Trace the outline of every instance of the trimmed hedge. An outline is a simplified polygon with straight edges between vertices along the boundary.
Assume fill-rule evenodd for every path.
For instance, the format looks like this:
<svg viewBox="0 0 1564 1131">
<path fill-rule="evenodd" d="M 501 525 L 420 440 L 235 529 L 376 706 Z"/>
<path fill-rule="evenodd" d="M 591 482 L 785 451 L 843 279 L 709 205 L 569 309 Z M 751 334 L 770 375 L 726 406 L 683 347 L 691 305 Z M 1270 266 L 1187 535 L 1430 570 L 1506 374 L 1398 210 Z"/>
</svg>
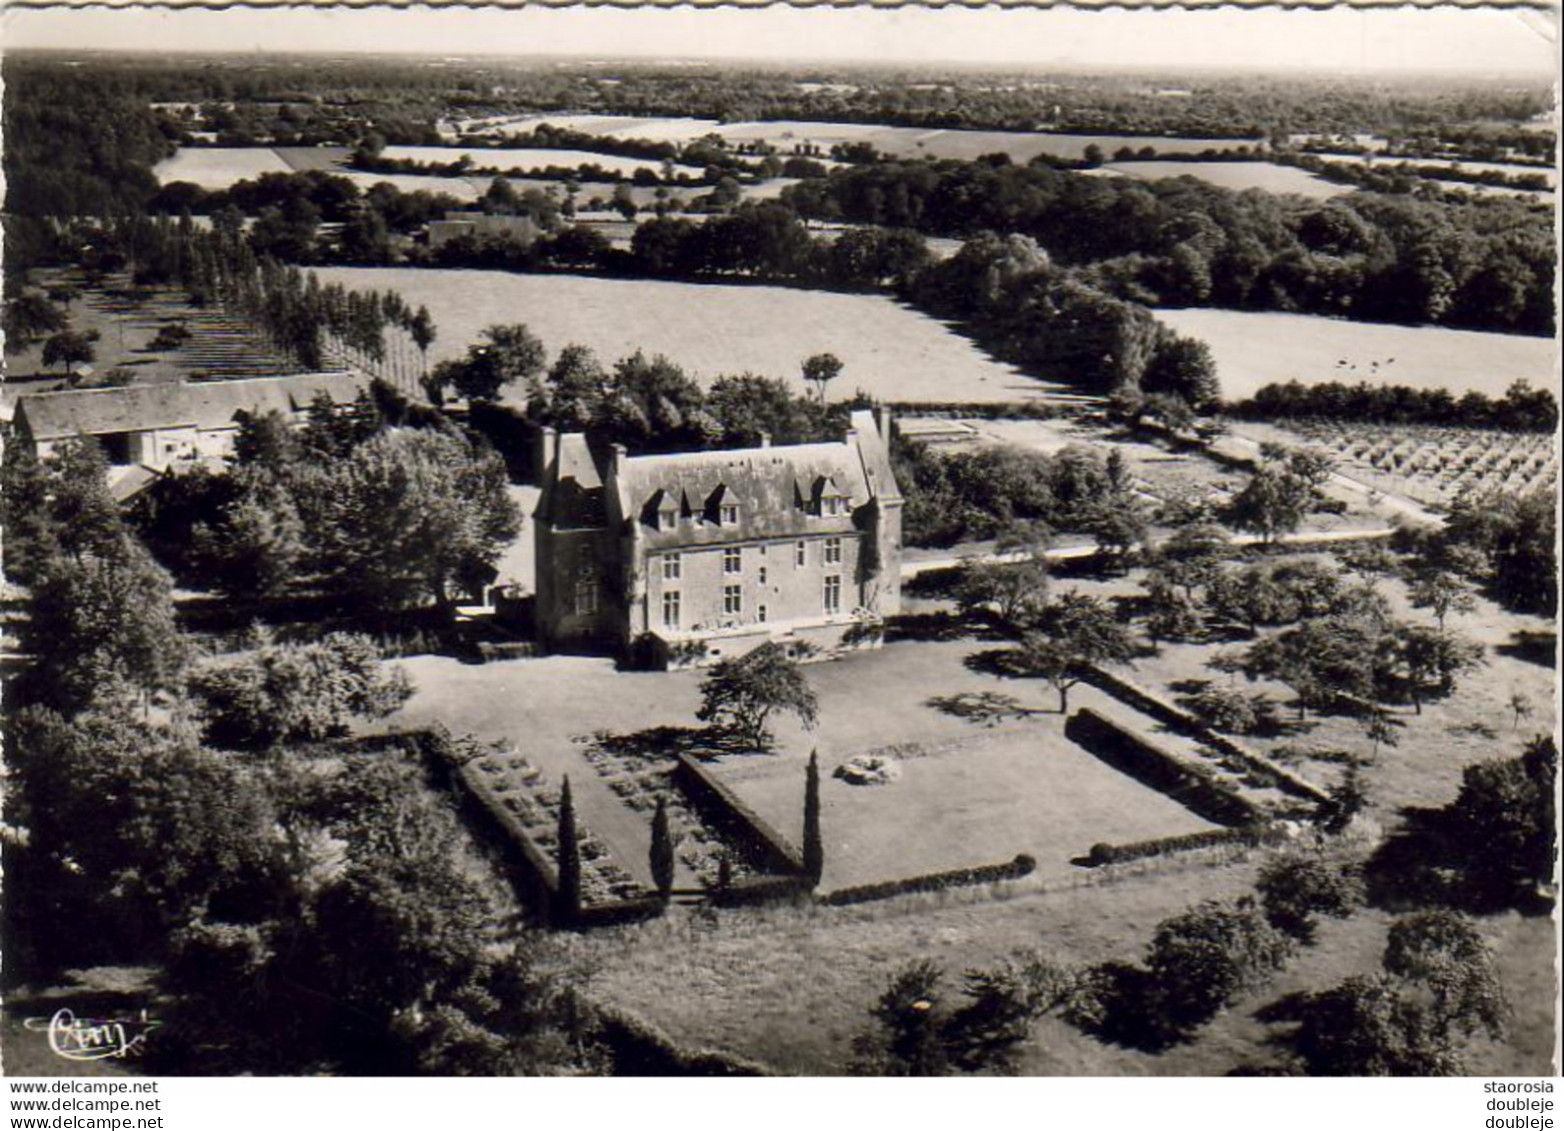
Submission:
<svg viewBox="0 0 1564 1131">
<path fill-rule="evenodd" d="M 840 906 L 884 899 L 904 894 L 939 891 L 954 887 L 972 886 L 1022 878 L 1036 870 L 1036 860 L 1028 854 L 1020 854 L 1011 861 L 999 864 L 982 865 L 873 884 L 840 889 L 820 898 L 821 903 L 831 906 Z"/>
<path fill-rule="evenodd" d="M 801 875 L 765 875 L 741 877 L 725 887 L 711 887 L 708 892 L 708 900 L 713 906 L 726 908 L 755 905 L 797 899 L 808 895 L 813 887 L 811 878 Z"/>
<path fill-rule="evenodd" d="M 1095 867 L 1231 844 L 1255 847 L 1280 843 L 1286 839 L 1286 834 L 1276 826 L 1266 825 L 1203 831 L 1153 840 L 1117 845 L 1102 843 L 1093 845 L 1087 858 L 1088 866 Z"/>
<path fill-rule="evenodd" d="M 1260 822 L 1264 815 L 1248 800 L 1218 786 L 1207 771 L 1161 747 L 1149 739 L 1088 708 L 1081 708 L 1066 722 L 1066 736 L 1113 767 L 1166 794 L 1203 818 L 1227 826 L 1243 826 Z"/>
<path fill-rule="evenodd" d="M 803 861 L 799 850 L 757 814 L 703 765 L 689 754 L 681 752 L 677 756 L 673 779 L 699 813 L 719 831 L 734 840 L 745 854 L 748 863 L 758 871 L 794 877 L 803 874 Z M 800 806 L 802 802 L 803 789 L 800 781 Z"/>
</svg>

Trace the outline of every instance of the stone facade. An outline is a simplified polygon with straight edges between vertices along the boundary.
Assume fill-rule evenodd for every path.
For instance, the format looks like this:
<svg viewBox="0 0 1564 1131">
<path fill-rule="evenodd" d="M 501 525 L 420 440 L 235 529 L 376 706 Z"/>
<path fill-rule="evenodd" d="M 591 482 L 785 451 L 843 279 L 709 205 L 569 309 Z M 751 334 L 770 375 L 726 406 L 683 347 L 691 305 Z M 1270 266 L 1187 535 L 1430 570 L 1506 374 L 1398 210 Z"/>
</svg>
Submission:
<svg viewBox="0 0 1564 1131">
<path fill-rule="evenodd" d="M 737 655 L 771 639 L 815 654 L 877 642 L 880 622 L 900 610 L 901 496 L 891 471 L 884 421 L 864 410 L 853 414 L 847 436 L 840 442 L 631 457 L 621 447 L 595 448 L 581 433 L 543 436 L 542 493 L 536 517 L 537 625 L 546 648 L 608 650 L 673 666 Z"/>
</svg>

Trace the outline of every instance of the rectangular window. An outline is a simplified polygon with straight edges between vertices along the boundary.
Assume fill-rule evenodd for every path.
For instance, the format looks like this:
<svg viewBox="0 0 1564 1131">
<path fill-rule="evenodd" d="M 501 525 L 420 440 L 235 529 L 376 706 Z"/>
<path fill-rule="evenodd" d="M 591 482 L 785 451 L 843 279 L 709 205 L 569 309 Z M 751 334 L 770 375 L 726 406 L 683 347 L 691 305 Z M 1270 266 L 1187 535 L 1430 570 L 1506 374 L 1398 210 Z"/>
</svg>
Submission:
<svg viewBox="0 0 1564 1131">
<path fill-rule="evenodd" d="M 767 620 L 767 608 L 763 603 L 757 607 L 757 621 L 764 624 Z"/>
<path fill-rule="evenodd" d="M 842 539 L 838 537 L 825 539 L 824 548 L 824 564 L 842 564 Z"/>
<path fill-rule="evenodd" d="M 662 556 L 662 576 L 664 580 L 679 580 L 681 576 L 681 559 L 679 553 L 670 553 Z"/>
<path fill-rule="evenodd" d="M 681 594 L 677 591 L 667 591 L 662 596 L 662 626 L 669 629 L 678 629 L 681 625 Z"/>
<path fill-rule="evenodd" d="M 725 615 L 736 616 L 742 614 L 742 587 L 738 585 L 725 585 L 723 592 L 723 607 Z"/>
<path fill-rule="evenodd" d="M 730 548 L 723 551 L 723 572 L 730 575 L 742 573 L 742 548 Z"/>
<path fill-rule="evenodd" d="M 736 504 L 722 504 L 720 508 L 720 522 L 724 525 L 732 525 L 738 523 L 738 508 Z"/>
<path fill-rule="evenodd" d="M 831 575 L 824 578 L 823 601 L 824 612 L 829 615 L 839 613 L 841 608 L 841 577 L 837 575 Z"/>
<path fill-rule="evenodd" d="M 763 566 L 758 569 L 758 576 L 757 580 L 760 585 L 765 585 L 767 582 L 767 572 L 766 567 Z"/>
<path fill-rule="evenodd" d="M 662 529 L 670 529 L 676 526 L 679 512 L 676 508 L 665 508 L 660 511 L 659 518 L 659 524 Z"/>
<path fill-rule="evenodd" d="M 594 615 L 598 611 L 599 587 L 595 579 L 583 579 L 576 582 L 574 590 L 574 609 L 576 616 Z"/>
<path fill-rule="evenodd" d="M 795 544 L 795 567 L 804 567 L 807 563 L 807 542 L 800 541 Z"/>
</svg>

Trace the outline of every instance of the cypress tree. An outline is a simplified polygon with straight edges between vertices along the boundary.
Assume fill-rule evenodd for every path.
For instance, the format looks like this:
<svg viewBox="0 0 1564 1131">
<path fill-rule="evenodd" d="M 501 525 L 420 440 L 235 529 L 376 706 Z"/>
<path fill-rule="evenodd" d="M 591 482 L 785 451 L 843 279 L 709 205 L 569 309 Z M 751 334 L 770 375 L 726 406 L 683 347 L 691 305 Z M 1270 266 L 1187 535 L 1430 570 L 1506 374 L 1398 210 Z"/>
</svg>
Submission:
<svg viewBox="0 0 1564 1131">
<path fill-rule="evenodd" d="M 558 825 L 558 902 L 562 916 L 568 920 L 574 918 L 581 908 L 581 860 L 573 801 L 568 775 L 562 781 L 561 798 Z"/>
<path fill-rule="evenodd" d="M 803 852 L 803 871 L 813 884 L 818 884 L 823 873 L 824 851 L 821 829 L 820 787 L 817 751 L 812 751 L 806 772 L 806 781 L 804 809 Z"/>
<path fill-rule="evenodd" d="M 666 797 L 659 797 L 652 823 L 652 837 L 650 849 L 650 870 L 659 893 L 666 899 L 670 894 L 674 883 L 675 863 L 673 840 L 669 824 Z"/>
</svg>

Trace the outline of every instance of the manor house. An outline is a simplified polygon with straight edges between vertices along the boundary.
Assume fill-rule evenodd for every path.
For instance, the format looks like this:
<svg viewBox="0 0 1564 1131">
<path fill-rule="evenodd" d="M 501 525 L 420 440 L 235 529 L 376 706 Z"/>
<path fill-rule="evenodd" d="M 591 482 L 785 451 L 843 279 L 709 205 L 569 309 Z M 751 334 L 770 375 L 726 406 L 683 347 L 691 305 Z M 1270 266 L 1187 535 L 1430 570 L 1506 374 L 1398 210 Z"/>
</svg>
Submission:
<svg viewBox="0 0 1564 1131">
<path fill-rule="evenodd" d="M 842 441 L 664 455 L 629 456 L 621 445 L 596 446 L 584 434 L 543 432 L 541 493 L 535 519 L 537 624 L 542 644 L 553 649 L 600 648 L 675 666 L 741 654 L 768 640 L 813 646 L 817 654 L 878 641 L 881 619 L 900 611 L 901 497 L 890 466 L 887 417 L 857 410 Z"/>
</svg>

